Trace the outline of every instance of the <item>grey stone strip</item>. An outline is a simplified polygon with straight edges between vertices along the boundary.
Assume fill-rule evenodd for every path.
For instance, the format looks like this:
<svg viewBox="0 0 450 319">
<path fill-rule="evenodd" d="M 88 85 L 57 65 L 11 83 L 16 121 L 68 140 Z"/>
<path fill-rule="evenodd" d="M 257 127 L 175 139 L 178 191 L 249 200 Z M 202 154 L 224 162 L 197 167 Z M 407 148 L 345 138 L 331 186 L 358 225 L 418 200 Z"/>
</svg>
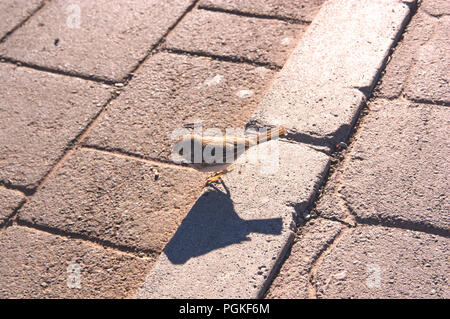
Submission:
<svg viewBox="0 0 450 319">
<path fill-rule="evenodd" d="M 284 254 L 291 245 L 295 228 L 295 217 L 307 209 L 324 179 L 329 166 L 329 159 L 327 155 L 303 144 L 279 142 L 269 142 L 266 147 L 274 148 L 279 156 L 269 153 L 280 161 L 257 162 L 249 160 L 249 156 L 239 159 L 232 172 L 225 176 L 223 185 L 206 189 L 194 205 L 136 293 L 136 298 L 258 298 L 262 296 Z M 282 125 L 288 128 L 295 140 L 331 150 L 337 141 L 346 139 L 368 92 L 372 89 L 383 66 L 390 49 L 402 30 L 410 12 L 409 7 L 400 1 L 377 0 L 373 1 L 346 1 L 336 0 L 325 3 L 252 118 L 252 122 L 261 125 Z M 253 150 L 259 152 L 264 146 L 260 145 Z M 275 169 L 273 163 L 280 164 Z"/>
<path fill-rule="evenodd" d="M 325 178 L 329 163 L 328 156 L 303 145 L 272 141 L 250 150 L 233 165 L 233 171 L 224 177 L 224 184 L 207 188 L 196 202 L 153 267 L 143 286 L 137 293 L 137 298 L 256 298 L 262 296 L 273 272 L 283 258 L 294 237 L 295 225 L 295 216 L 305 210 L 314 198 L 317 188 Z M 267 157 L 257 155 L 264 148 L 270 148 L 274 161 L 267 161 Z"/>
<path fill-rule="evenodd" d="M 331 151 L 341 141 L 346 140 L 362 106 L 375 85 L 390 50 L 403 29 L 411 12 L 409 6 L 400 1 L 385 0 L 367 1 L 350 0 L 352 1 L 335 0 L 326 2 L 321 9 L 287 62 L 278 78 L 253 115 L 251 123 L 256 126 L 273 125 L 282 125 L 289 129 L 292 139 Z"/>
</svg>

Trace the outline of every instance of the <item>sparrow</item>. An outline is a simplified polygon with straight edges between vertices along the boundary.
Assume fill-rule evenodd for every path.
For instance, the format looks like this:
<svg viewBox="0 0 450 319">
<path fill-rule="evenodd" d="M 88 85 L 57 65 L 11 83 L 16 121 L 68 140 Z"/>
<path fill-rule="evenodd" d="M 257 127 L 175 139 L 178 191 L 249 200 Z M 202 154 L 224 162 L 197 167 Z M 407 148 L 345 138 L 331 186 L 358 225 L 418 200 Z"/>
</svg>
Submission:
<svg viewBox="0 0 450 319">
<path fill-rule="evenodd" d="M 205 136 L 194 134 L 188 134 L 181 137 L 176 141 L 171 154 L 177 154 L 183 158 L 183 162 L 189 166 L 201 172 L 213 172 L 206 181 L 205 186 L 210 183 L 222 181 L 221 177 L 232 170 L 230 167 L 237 158 L 250 148 L 256 145 L 272 140 L 276 139 L 281 136 L 286 136 L 287 132 L 285 128 L 280 126 L 266 131 L 250 137 L 240 137 L 227 135 L 219 137 L 213 136 Z"/>
</svg>

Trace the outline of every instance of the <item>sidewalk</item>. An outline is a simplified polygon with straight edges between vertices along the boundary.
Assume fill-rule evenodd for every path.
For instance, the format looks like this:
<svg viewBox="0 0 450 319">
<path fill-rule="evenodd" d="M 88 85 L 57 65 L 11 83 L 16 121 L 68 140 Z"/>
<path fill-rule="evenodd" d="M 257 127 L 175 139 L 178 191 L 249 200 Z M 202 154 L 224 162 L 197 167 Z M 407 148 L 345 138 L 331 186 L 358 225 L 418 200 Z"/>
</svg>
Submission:
<svg viewBox="0 0 450 319">
<path fill-rule="evenodd" d="M 80 0 L 69 5 L 64 0 L 8 1 L 0 3 L 0 78 L 1 114 L 0 135 L 0 271 L 2 279 L 0 293 L 2 297 L 64 298 L 71 297 L 133 297 L 160 254 L 201 194 L 206 176 L 192 169 L 175 165 L 169 159 L 173 130 L 198 120 L 203 120 L 203 128 L 244 128 L 253 111 L 320 7 L 322 1 L 305 1 L 301 8 L 293 5 L 295 1 L 286 1 L 284 6 L 257 4 L 240 7 L 233 1 L 143 1 L 111 5 L 109 1 Z"/>
<path fill-rule="evenodd" d="M 143 1 L 112 6 L 108 1 L 81 0 L 69 6 L 65 0 L 5 1 L 0 4 L 0 219 L 0 277 L 0 295 L 4 298 L 112 298 L 155 297 L 284 298 L 449 297 L 448 284 L 448 139 L 448 21 L 449 8 L 445 1 L 423 1 L 409 24 L 356 127 L 352 128 L 389 51 L 416 2 L 367 1 L 383 18 L 370 14 L 367 21 L 351 20 L 347 13 L 331 15 L 346 2 L 314 0 L 306 1 L 255 1 L 251 4 L 232 0 Z M 207 175 L 171 162 L 172 131 L 201 119 L 204 128 L 236 128 L 284 125 L 289 129 L 288 139 L 279 142 L 280 166 L 275 176 L 260 174 L 258 165 L 238 161 L 222 186 L 202 188 Z M 354 11 L 375 12 L 354 0 Z M 342 39 L 320 30 L 339 31 Z M 329 52 L 325 42 L 342 51 Z M 317 16 L 329 26 L 314 21 Z"/>
<path fill-rule="evenodd" d="M 448 285 L 450 232 L 449 215 L 450 202 L 448 198 L 449 182 L 448 176 L 450 152 L 448 138 L 450 120 L 449 60 L 449 5 L 443 1 L 423 1 L 408 26 L 395 50 L 377 87 L 354 130 L 348 148 L 336 154 L 331 173 L 311 215 L 311 219 L 299 229 L 292 248 L 265 298 L 450 298 L 450 291 Z"/>
</svg>

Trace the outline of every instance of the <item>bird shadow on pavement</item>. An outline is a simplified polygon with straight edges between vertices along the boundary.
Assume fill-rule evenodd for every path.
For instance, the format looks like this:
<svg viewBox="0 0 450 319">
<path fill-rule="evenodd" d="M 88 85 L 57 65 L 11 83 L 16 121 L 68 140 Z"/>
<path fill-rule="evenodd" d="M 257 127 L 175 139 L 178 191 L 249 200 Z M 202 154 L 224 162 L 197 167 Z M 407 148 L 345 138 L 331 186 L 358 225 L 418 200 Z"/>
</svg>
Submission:
<svg viewBox="0 0 450 319">
<path fill-rule="evenodd" d="M 164 249 L 164 253 L 173 264 L 183 264 L 191 258 L 203 255 L 213 250 L 242 242 L 250 240 L 248 236 L 251 233 L 258 233 L 276 235 L 281 234 L 282 226 L 282 218 L 278 218 L 247 220 L 240 218 L 235 209 L 229 190 L 222 181 L 223 191 L 213 186 L 198 199 L 185 218 L 170 241 Z"/>
</svg>

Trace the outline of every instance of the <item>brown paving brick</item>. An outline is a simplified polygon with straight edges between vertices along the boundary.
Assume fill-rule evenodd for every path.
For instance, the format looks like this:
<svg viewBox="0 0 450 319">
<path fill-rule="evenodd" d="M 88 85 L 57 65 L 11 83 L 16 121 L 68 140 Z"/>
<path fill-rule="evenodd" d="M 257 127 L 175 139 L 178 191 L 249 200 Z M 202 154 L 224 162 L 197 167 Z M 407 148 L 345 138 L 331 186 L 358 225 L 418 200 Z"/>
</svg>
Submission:
<svg viewBox="0 0 450 319">
<path fill-rule="evenodd" d="M 44 0 L 2 0 L 0 3 L 0 39 L 2 38 L 15 27 L 30 15 L 44 3 Z"/>
<path fill-rule="evenodd" d="M 417 62 L 412 72 L 410 80 L 405 93 L 408 98 L 418 101 L 424 100 L 433 101 L 441 101 L 446 103 L 450 103 L 450 52 L 449 48 L 450 44 L 450 16 L 445 16 L 438 19 L 436 23 L 435 32 L 430 41 L 423 45 L 417 53 Z"/>
<path fill-rule="evenodd" d="M 310 221 L 302 227 L 297 235 L 293 246 L 288 257 L 281 268 L 279 273 L 273 282 L 267 293 L 266 298 L 271 299 L 288 298 L 292 299 L 309 298 L 308 284 L 310 275 L 309 272 L 315 261 L 325 248 L 330 244 L 343 228 L 342 224 L 336 222 L 323 219 L 316 219 Z"/>
<path fill-rule="evenodd" d="M 23 195 L 22 195 L 18 192 L 9 190 L 2 188 L 0 188 L 0 225 L 4 224 L 8 217 L 15 211 L 24 200 L 25 199 Z"/>
<path fill-rule="evenodd" d="M 32 200 L 19 211 L 19 220 L 45 227 L 55 228 L 70 233 L 77 234 L 104 241 L 119 246 L 160 251 L 171 237 L 199 194 L 203 175 L 193 170 L 168 167 L 161 167 L 137 160 L 93 150 L 81 149 L 72 153 L 65 163 L 50 178 L 42 189 L 34 195 Z M 155 178 L 155 169 L 159 172 L 159 178 Z"/>
<path fill-rule="evenodd" d="M 0 295 L 4 298 L 120 298 L 131 297 L 134 291 L 139 285 L 154 262 L 153 258 L 140 259 L 127 254 L 123 254 L 88 243 L 22 227 L 13 226 L 8 228 L 0 234 L 0 277 Z M 80 270 L 80 281 L 71 280 L 75 274 L 76 269 Z"/>
<path fill-rule="evenodd" d="M 119 81 L 127 76 L 137 64 L 160 39 L 184 12 L 191 3 L 191 0 L 163 1 L 152 0 L 114 3 L 106 0 L 80 0 L 73 3 L 79 6 L 79 10 L 69 7 L 70 3 L 64 0 L 57 0 L 52 2 L 12 35 L 0 47 L 0 55 L 29 63 L 56 69 L 72 73 L 76 73 Z M 76 18 L 76 13 L 80 11 L 80 19 Z"/>
<path fill-rule="evenodd" d="M 448 261 L 450 257 L 449 248 L 450 240 L 444 237 L 408 230 L 382 227 L 362 226 L 344 235 L 333 250 L 325 255 L 317 271 L 317 287 L 318 297 L 327 298 L 450 298 L 450 293 L 448 286 Z"/>
<path fill-rule="evenodd" d="M 168 37 L 165 46 L 171 49 L 199 52 L 214 55 L 226 56 L 236 58 L 244 58 L 256 62 L 269 63 L 282 66 L 301 35 L 306 29 L 306 25 L 292 24 L 281 21 L 246 17 L 219 12 L 213 12 L 205 10 L 196 10 L 187 16 Z"/>
<path fill-rule="evenodd" d="M 450 2 L 446 0 L 423 0 L 421 4 L 421 9 L 422 9 L 431 15 L 436 16 L 445 15 L 449 15 L 450 13 Z"/>
<path fill-rule="evenodd" d="M 417 52 L 431 37 L 433 33 L 435 23 L 434 19 L 421 10 L 419 10 L 415 16 L 414 15 L 404 34 L 402 40 L 396 47 L 391 60 L 386 67 L 385 74 L 382 79 L 381 83 L 376 90 L 382 94 L 380 95 L 390 98 L 394 98 L 399 96 L 404 88 L 411 68 L 413 68 L 417 60 Z"/>
<path fill-rule="evenodd" d="M 100 110 L 100 106 L 104 104 L 110 96 L 109 89 L 95 83 L 75 78 L 57 75 L 9 65 L 0 63 L 0 94 L 2 98 L 0 104 L 0 165 L 0 182 L 8 184 L 12 184 L 29 189 L 35 188 L 39 182 L 56 163 L 63 154 L 69 143 L 77 137 Z"/>
<path fill-rule="evenodd" d="M 364 221 L 388 223 L 423 229 L 433 228 L 448 232 L 450 228 L 450 221 L 448 217 L 450 202 L 448 197 L 450 149 L 448 139 L 448 129 L 450 122 L 450 110 L 444 106 L 407 103 L 384 100 L 378 100 L 368 105 L 371 111 L 365 119 L 360 134 L 355 140 L 350 153 L 350 159 L 341 180 L 341 193 L 352 213 Z"/>
<path fill-rule="evenodd" d="M 276 0 L 259 0 L 255 1 L 239 0 L 200 0 L 200 7 L 207 8 L 223 9 L 227 10 L 238 11 L 243 13 L 259 15 L 265 15 L 307 21 L 312 21 L 315 15 L 324 1 L 325 0 L 282 0 L 284 1 Z"/>
<path fill-rule="evenodd" d="M 87 137 L 84 143 L 107 149 L 117 149 L 150 158 L 157 158 L 168 162 L 173 143 L 172 132 L 185 124 L 198 120 L 203 120 L 203 128 L 243 128 L 264 92 L 273 75 L 272 71 L 262 67 L 255 67 L 243 64 L 223 62 L 197 57 L 162 53 L 154 56 L 143 66 L 118 98 L 112 102 L 107 111 Z"/>
</svg>

